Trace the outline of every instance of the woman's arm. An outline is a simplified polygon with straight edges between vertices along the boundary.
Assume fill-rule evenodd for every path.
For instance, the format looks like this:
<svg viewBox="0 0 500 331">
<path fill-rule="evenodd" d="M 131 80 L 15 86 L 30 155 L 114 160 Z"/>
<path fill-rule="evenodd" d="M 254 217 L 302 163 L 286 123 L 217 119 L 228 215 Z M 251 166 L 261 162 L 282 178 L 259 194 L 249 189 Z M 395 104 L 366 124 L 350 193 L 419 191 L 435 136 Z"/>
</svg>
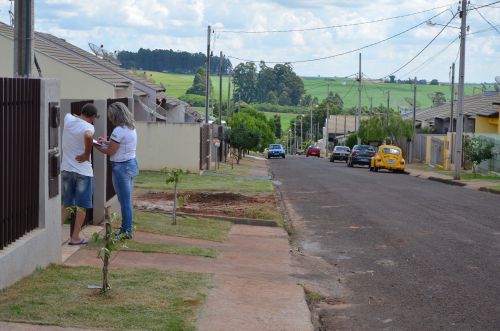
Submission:
<svg viewBox="0 0 500 331">
<path fill-rule="evenodd" d="M 98 145 L 94 145 L 95 148 L 104 154 L 109 155 L 114 155 L 118 149 L 120 145 L 120 144 L 112 140 L 106 143 L 108 144 Z"/>
</svg>

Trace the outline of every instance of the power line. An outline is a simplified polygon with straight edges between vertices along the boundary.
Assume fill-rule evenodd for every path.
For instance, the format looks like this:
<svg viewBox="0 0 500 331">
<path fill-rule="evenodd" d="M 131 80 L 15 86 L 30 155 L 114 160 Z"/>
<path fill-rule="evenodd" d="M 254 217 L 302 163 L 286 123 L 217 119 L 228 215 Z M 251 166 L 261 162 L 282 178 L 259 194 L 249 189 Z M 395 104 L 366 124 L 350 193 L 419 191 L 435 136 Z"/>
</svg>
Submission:
<svg viewBox="0 0 500 331">
<path fill-rule="evenodd" d="M 337 28 L 346 27 L 356 26 L 375 23 L 402 18 L 408 17 L 447 7 L 451 6 L 451 2 L 450 4 L 420 11 L 402 15 L 397 16 L 378 19 L 362 22 L 336 25 L 320 27 L 310 28 L 296 29 L 274 30 L 249 31 L 239 30 L 223 30 L 217 31 L 221 33 L 244 34 L 252 34 L 275 33 L 279 33 L 300 32 L 321 30 Z"/>
<path fill-rule="evenodd" d="M 449 21 L 443 27 L 435 37 L 421 50 L 411 59 L 408 61 L 406 63 L 390 74 L 383 77 L 382 79 L 389 76 L 393 75 L 398 72 L 404 68 L 409 64 L 427 49 L 437 38 L 448 26 L 458 13 L 455 13 Z"/>
<path fill-rule="evenodd" d="M 500 3 L 500 1 L 496 1 L 485 5 L 483 5 L 476 7 L 472 8 L 472 9 L 473 10 L 482 9 L 480 8 L 489 7 L 493 7 L 492 4 L 493 5 L 499 3 Z M 467 10 L 470 11 L 471 9 L 469 9 Z M 494 7 L 495 8 L 496 8 L 498 7 Z"/>
<path fill-rule="evenodd" d="M 455 38 L 448 44 L 445 47 L 435 54 L 427 59 L 418 66 L 415 68 L 409 71 L 403 75 L 401 75 L 402 77 L 407 76 L 409 76 L 420 71 L 425 65 L 431 62 L 443 53 L 452 45 L 459 39 L 458 35 L 456 38 Z"/>
<path fill-rule="evenodd" d="M 473 32 L 467 34 L 469 35 L 473 35 L 486 32 L 489 31 L 490 31 L 499 27 L 500 27 L 500 25 L 495 25 L 495 26 L 488 28 L 480 30 Z"/>
<path fill-rule="evenodd" d="M 352 50 L 328 56 L 317 58 L 304 60 L 288 61 L 263 61 L 271 64 L 275 64 L 288 63 L 290 64 L 295 63 L 302 63 L 318 61 L 329 59 L 356 52 L 380 44 L 384 42 L 395 38 L 416 28 L 441 15 L 448 10 L 444 10 L 428 19 L 417 24 L 403 31 L 384 39 Z M 252 60 L 240 58 L 232 56 L 227 56 L 230 58 L 241 61 L 246 62 L 260 63 L 263 60 Z M 457 15 L 455 14 L 452 19 Z"/>
<path fill-rule="evenodd" d="M 473 6 L 473 9 L 476 9 L 477 12 L 485 22 L 489 24 L 492 28 L 496 30 L 496 32 L 500 34 L 500 30 L 499 30 L 488 20 L 483 15 L 480 11 Z"/>
</svg>

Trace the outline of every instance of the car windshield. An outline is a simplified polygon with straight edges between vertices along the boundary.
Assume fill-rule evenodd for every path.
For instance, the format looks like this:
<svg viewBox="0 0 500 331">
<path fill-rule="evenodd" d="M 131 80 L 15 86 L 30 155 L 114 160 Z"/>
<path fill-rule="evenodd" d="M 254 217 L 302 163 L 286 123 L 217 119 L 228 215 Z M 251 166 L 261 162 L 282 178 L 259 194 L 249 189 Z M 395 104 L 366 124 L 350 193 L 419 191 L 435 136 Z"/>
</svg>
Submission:
<svg viewBox="0 0 500 331">
<path fill-rule="evenodd" d="M 400 151 L 398 149 L 390 148 L 384 148 L 383 151 L 383 153 L 388 154 L 400 155 Z"/>
<path fill-rule="evenodd" d="M 336 148 L 335 146 L 335 151 L 345 152 L 349 151 L 349 148 L 347 147 L 341 146 L 337 146 Z"/>
<path fill-rule="evenodd" d="M 353 150 L 362 151 L 369 151 L 373 152 L 374 150 L 375 149 L 371 146 L 365 145 L 357 145 L 353 147 Z"/>
<path fill-rule="evenodd" d="M 269 149 L 282 149 L 282 146 L 279 144 L 273 144 L 269 146 Z"/>
<path fill-rule="evenodd" d="M 312 145 L 308 147 L 311 149 L 315 149 L 319 147 Z"/>
</svg>

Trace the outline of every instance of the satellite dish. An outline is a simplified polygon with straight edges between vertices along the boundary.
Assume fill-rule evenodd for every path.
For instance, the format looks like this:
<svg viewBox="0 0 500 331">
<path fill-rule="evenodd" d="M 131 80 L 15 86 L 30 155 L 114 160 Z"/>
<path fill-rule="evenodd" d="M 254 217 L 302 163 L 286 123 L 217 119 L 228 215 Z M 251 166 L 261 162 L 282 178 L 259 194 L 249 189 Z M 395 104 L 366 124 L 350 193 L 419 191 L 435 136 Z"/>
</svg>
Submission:
<svg viewBox="0 0 500 331">
<path fill-rule="evenodd" d="M 118 66 L 121 66 L 121 63 L 117 57 L 116 52 L 116 50 L 113 54 L 113 52 L 107 52 L 106 50 L 102 49 L 103 51 L 103 59 L 104 59 Z"/>
<path fill-rule="evenodd" d="M 496 76 L 495 79 L 496 83 L 500 85 L 500 76 Z"/>
<path fill-rule="evenodd" d="M 103 58 L 103 52 L 102 48 L 97 45 L 92 43 L 88 43 L 89 46 L 92 51 L 97 57 L 102 58 Z"/>
<path fill-rule="evenodd" d="M 116 55 L 116 51 L 114 52 L 115 53 L 106 51 L 103 47 L 103 45 L 98 46 L 98 45 L 92 43 L 88 43 L 89 46 L 92 51 L 98 58 L 106 60 L 116 65 L 120 66 L 121 64 Z"/>
</svg>

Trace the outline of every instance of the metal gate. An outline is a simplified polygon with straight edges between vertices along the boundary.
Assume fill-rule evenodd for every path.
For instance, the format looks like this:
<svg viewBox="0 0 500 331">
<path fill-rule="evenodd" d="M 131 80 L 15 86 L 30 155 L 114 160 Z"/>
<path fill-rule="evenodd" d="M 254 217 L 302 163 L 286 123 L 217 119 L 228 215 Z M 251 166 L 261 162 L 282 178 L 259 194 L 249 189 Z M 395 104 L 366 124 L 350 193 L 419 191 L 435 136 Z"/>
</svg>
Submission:
<svg viewBox="0 0 500 331">
<path fill-rule="evenodd" d="M 0 78 L 0 250 L 39 226 L 39 173 L 40 151 L 40 80 L 36 79 L 14 78 Z"/>
<path fill-rule="evenodd" d="M 106 201 L 108 201 L 113 198 L 116 194 L 116 193 L 113 186 L 112 179 L 112 169 L 111 162 L 108 155 L 107 160 L 106 183 Z M 109 107 L 112 103 L 117 102 L 121 102 L 125 104 L 128 108 L 128 99 L 126 98 L 118 98 L 116 99 L 107 99 L 107 107 Z M 110 136 L 115 127 L 107 118 L 107 128 L 106 133 L 109 137 Z M 107 115 L 107 109 L 106 111 L 106 117 Z"/>
<path fill-rule="evenodd" d="M 430 161 L 431 165 L 444 167 L 444 141 L 441 140 L 436 138 L 432 138 L 431 141 L 431 156 Z"/>
<path fill-rule="evenodd" d="M 210 166 L 210 162 L 209 158 L 210 154 L 210 126 L 208 125 L 204 125 L 199 129 L 201 130 L 200 137 L 200 170 L 209 170 Z"/>
<path fill-rule="evenodd" d="M 413 162 L 425 162 L 426 158 L 427 140 L 427 135 L 421 134 L 416 134 L 413 139 L 411 143 L 412 143 Z"/>
</svg>

